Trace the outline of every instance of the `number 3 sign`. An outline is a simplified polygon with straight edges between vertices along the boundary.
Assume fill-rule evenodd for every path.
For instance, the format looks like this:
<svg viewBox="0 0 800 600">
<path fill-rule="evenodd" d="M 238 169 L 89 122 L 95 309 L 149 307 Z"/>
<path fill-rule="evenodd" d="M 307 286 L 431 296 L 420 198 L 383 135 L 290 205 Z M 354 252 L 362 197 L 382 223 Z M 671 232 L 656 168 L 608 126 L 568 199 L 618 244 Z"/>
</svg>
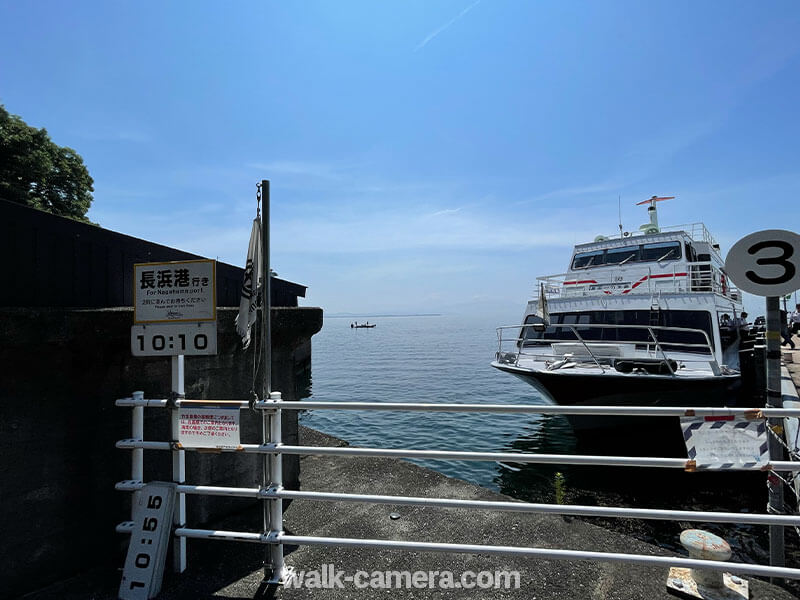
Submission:
<svg viewBox="0 0 800 600">
<path fill-rule="evenodd" d="M 774 297 L 788 294 L 800 288 L 800 234 L 785 230 L 764 230 L 746 236 L 737 242 L 728 253 L 725 264 L 725 269 L 728 275 L 738 287 L 744 291 L 757 295 Z"/>
</svg>

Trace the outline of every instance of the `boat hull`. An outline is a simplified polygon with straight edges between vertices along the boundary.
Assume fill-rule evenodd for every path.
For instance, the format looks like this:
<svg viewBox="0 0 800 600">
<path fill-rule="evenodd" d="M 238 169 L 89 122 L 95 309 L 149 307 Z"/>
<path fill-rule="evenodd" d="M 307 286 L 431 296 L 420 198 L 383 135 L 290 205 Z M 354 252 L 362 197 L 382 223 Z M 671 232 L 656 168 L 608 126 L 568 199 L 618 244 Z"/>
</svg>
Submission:
<svg viewBox="0 0 800 600">
<path fill-rule="evenodd" d="M 691 378 L 644 375 L 582 374 L 571 372 L 544 372 L 493 362 L 494 367 L 514 375 L 534 387 L 547 399 L 556 404 L 570 406 L 590 405 L 601 406 L 680 406 L 699 407 L 736 406 L 741 396 L 741 378 L 737 375 Z M 652 427 L 674 426 L 677 418 L 657 417 L 632 417 L 567 415 L 567 418 L 575 431 L 619 427 Z"/>
</svg>

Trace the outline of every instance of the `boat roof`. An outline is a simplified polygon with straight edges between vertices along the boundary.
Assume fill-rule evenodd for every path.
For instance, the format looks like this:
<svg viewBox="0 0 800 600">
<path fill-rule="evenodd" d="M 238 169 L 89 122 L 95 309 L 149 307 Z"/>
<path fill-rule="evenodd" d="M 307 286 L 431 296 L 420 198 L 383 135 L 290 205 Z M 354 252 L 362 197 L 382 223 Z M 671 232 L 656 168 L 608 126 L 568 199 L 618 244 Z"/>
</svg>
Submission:
<svg viewBox="0 0 800 600">
<path fill-rule="evenodd" d="M 588 251 L 596 249 L 619 247 L 632 244 L 647 243 L 657 243 L 663 241 L 686 239 L 693 242 L 703 242 L 712 247 L 718 248 L 718 244 L 703 223 L 695 223 L 681 225 L 661 227 L 659 233 L 645 233 L 640 231 L 624 232 L 621 237 L 619 233 L 608 236 L 598 236 L 595 241 L 575 245 L 575 251 Z"/>
</svg>

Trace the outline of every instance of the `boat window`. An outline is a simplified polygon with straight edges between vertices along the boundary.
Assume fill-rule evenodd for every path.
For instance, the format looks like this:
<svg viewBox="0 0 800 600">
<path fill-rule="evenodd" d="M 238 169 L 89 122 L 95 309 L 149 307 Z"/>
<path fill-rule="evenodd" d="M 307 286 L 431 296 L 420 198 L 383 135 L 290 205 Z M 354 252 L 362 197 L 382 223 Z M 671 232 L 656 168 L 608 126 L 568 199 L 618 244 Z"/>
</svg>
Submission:
<svg viewBox="0 0 800 600">
<path fill-rule="evenodd" d="M 674 331 L 657 331 L 659 341 L 665 344 L 664 349 L 668 351 L 707 353 L 703 348 L 693 347 L 697 345 L 706 345 L 710 341 L 713 348 L 713 333 L 711 327 L 711 313 L 703 311 L 665 311 L 666 318 L 664 326 L 701 330 L 707 334 L 708 340 L 701 333 Z M 690 344 L 693 346 L 683 346 L 679 344 Z"/>
<path fill-rule="evenodd" d="M 676 260 L 681 257 L 681 243 L 677 242 L 671 242 L 644 244 L 642 250 L 642 261 L 653 261 Z"/>
<path fill-rule="evenodd" d="M 637 246 L 630 246 L 619 248 L 612 248 L 607 250 L 606 259 L 606 264 L 625 264 L 639 260 L 640 246 L 636 245 Z"/>
<path fill-rule="evenodd" d="M 551 338 L 555 335 L 556 331 L 554 328 L 547 328 L 546 330 L 532 327 L 525 327 L 521 333 L 521 335 L 526 345 L 530 345 L 532 339 L 533 340 L 544 338 Z M 531 314 L 526 316 L 524 323 L 526 325 L 534 325 L 543 324 L 543 319 L 537 315 Z"/>
<path fill-rule="evenodd" d="M 585 252 L 576 254 L 574 258 L 572 268 L 575 269 L 584 268 L 601 265 L 605 263 L 604 250 L 596 250 L 598 251 Z"/>
<path fill-rule="evenodd" d="M 526 328 L 525 343 L 537 343 L 533 340 L 548 340 L 538 343 L 549 343 L 554 340 L 577 340 L 574 333 L 569 327 L 561 327 L 557 325 L 579 325 L 576 329 L 583 341 L 624 342 L 634 342 L 638 344 L 652 344 L 653 340 L 646 326 L 654 326 L 653 330 L 664 351 L 673 352 L 708 353 L 701 347 L 707 344 L 705 336 L 698 332 L 662 330 L 657 327 L 673 327 L 699 330 L 706 333 L 713 346 L 712 322 L 710 313 L 703 311 L 658 311 L 655 322 L 650 310 L 618 310 L 616 311 L 588 311 L 550 314 L 550 326 L 543 331 L 536 331 L 532 328 Z M 586 324 L 617 325 L 637 325 L 645 327 L 632 328 L 598 327 L 587 327 Z M 540 318 L 534 315 L 527 315 L 525 324 L 542 322 Z"/>
</svg>

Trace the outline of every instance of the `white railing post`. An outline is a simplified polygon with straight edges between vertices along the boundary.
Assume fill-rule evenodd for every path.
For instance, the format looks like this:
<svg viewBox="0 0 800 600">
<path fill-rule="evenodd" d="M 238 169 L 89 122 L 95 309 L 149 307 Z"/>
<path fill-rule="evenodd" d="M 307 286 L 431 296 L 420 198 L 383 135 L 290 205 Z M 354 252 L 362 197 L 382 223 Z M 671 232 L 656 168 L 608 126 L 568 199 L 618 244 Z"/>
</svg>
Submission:
<svg viewBox="0 0 800 600">
<path fill-rule="evenodd" d="M 171 356 L 171 381 L 172 395 L 174 399 L 181 399 L 185 396 L 184 373 L 184 355 Z M 187 551 L 186 538 L 176 536 L 173 540 L 173 568 L 176 573 L 183 573 L 187 567 Z M 185 458 L 185 451 L 181 449 L 172 449 L 172 471 L 173 481 L 182 485 L 186 481 Z M 173 522 L 176 527 L 186 527 L 186 498 L 184 493 L 177 493 L 173 515 Z M 171 416 L 171 435 L 173 442 L 177 442 L 179 438 L 179 409 L 174 405 L 170 410 Z"/>
<path fill-rule="evenodd" d="M 144 441 L 144 405 L 134 405 L 132 411 L 132 438 L 139 441 Z M 143 461 L 144 449 L 134 449 L 132 452 L 131 480 L 142 482 L 144 481 L 143 468 Z M 135 506 L 137 505 L 139 492 L 133 494 L 131 505 L 131 518 L 133 521 Z M 144 391 L 136 391 L 132 395 L 133 402 L 144 400 Z"/>
<path fill-rule="evenodd" d="M 278 539 L 283 533 L 283 521 L 282 500 L 279 496 L 270 500 L 270 535 Z M 271 547 L 272 579 L 274 583 L 280 583 L 284 576 L 283 544 L 275 543 Z M 275 453 L 270 455 L 271 489 L 277 492 L 283 491 L 282 453 Z M 282 445 L 282 413 L 280 407 L 275 407 L 270 423 L 270 441 L 277 447 Z M 281 392 L 271 392 L 269 400 L 276 403 L 281 401 Z"/>
</svg>

